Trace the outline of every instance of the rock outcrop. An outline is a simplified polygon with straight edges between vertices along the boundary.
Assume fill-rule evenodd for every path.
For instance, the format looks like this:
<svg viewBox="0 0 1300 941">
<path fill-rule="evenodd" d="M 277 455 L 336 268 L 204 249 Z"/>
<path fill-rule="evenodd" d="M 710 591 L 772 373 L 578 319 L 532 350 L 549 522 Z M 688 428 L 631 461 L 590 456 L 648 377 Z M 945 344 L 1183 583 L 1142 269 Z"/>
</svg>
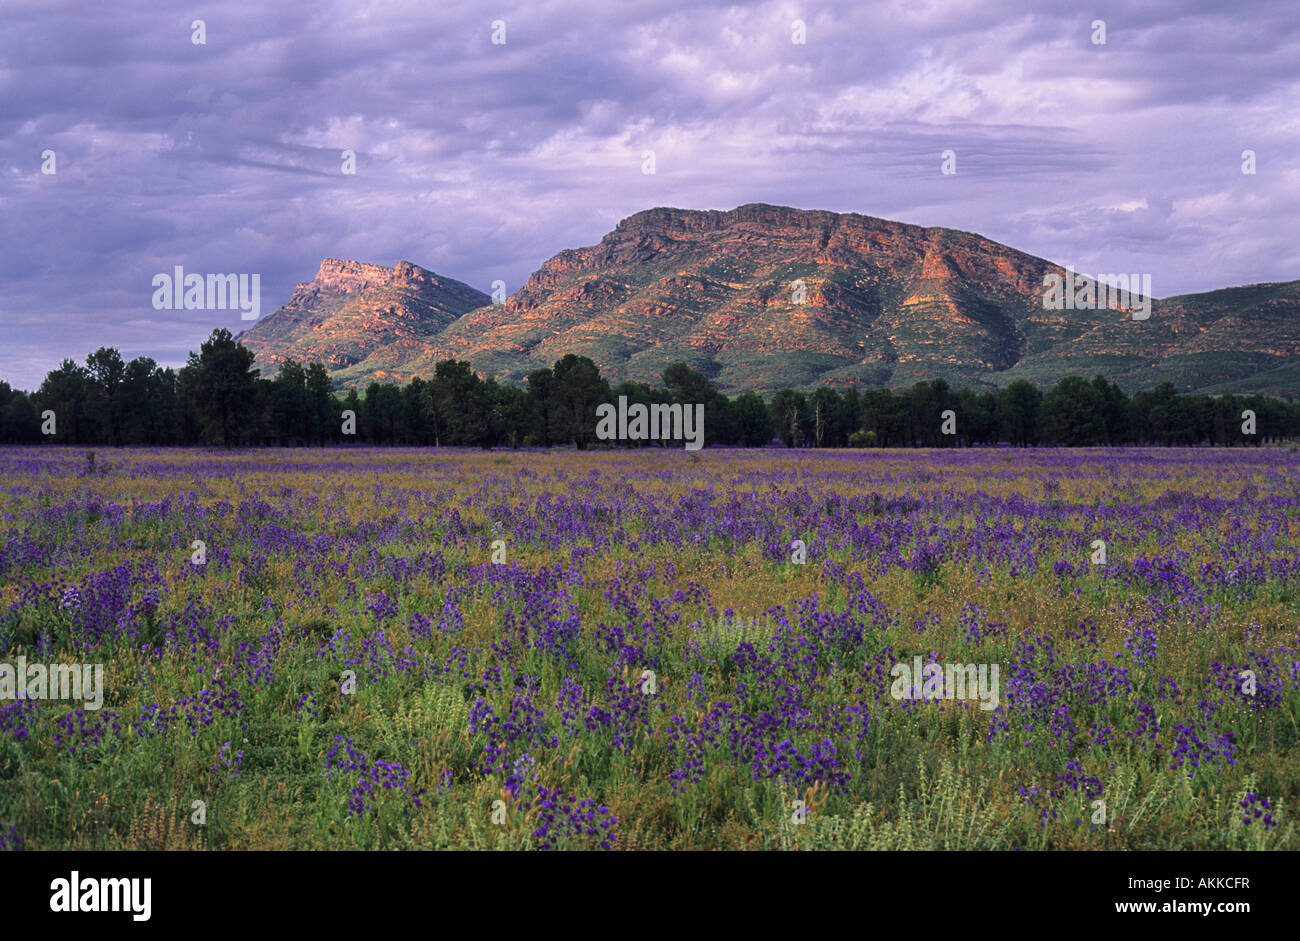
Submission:
<svg viewBox="0 0 1300 941">
<path fill-rule="evenodd" d="M 481 374 L 512 382 L 570 352 L 590 356 L 608 378 L 655 382 L 665 366 L 680 359 L 707 374 L 724 391 L 841 384 L 900 387 L 937 377 L 968 385 L 1001 385 L 1021 377 L 1048 384 L 1068 374 L 1105 374 L 1131 389 L 1170 379 L 1180 388 L 1300 392 L 1300 369 L 1290 364 L 1300 351 L 1300 282 L 1245 287 L 1155 301 L 1149 319 L 1136 320 L 1120 309 L 1045 310 L 1043 278 L 1061 267 L 969 232 L 927 228 L 865 216 L 754 204 L 724 212 L 655 208 L 629 216 L 596 245 L 562 251 L 543 264 L 506 303 L 491 306 L 487 295 L 404 262 L 391 269 L 328 258 L 314 281 L 299 286 L 286 306 L 240 337 L 268 364 L 285 355 L 324 361 L 345 385 L 430 374 L 437 359 L 468 359 Z"/>
</svg>

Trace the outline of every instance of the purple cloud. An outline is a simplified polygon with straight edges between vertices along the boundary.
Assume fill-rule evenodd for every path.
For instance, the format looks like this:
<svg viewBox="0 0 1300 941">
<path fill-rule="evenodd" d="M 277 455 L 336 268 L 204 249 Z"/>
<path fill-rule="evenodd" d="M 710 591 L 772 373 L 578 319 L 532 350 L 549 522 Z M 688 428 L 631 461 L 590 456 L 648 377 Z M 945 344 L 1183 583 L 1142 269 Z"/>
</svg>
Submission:
<svg viewBox="0 0 1300 941">
<path fill-rule="evenodd" d="M 386 264 L 409 260 L 487 291 L 498 277 L 514 292 L 540 263 L 561 249 L 594 243 L 622 217 L 656 205 L 717 210 L 755 201 L 854 212 L 973 231 L 1080 270 L 1151 271 L 1156 296 L 1300 277 L 1300 170 L 1294 102 L 1300 98 L 1300 26 L 1288 1 L 1243 3 L 1227 15 L 1208 3 L 1159 3 L 1132 10 L 1106 2 L 1085 13 L 1074 3 L 924 3 L 506 3 L 489 12 L 415 2 L 279 5 L 211 1 L 183 13 L 132 0 L 101 7 L 37 0 L 3 5 L 0 46 L 0 377 L 29 389 L 64 356 L 80 360 L 101 344 L 175 365 L 215 327 L 243 328 L 238 311 L 154 311 L 150 279 L 180 263 L 189 271 L 261 274 L 263 314 L 275 309 L 326 255 Z M 944 150 L 955 151 L 957 174 L 939 172 Z M 192 20 L 205 21 L 206 45 L 192 43 Z M 505 20 L 505 45 L 492 44 L 492 21 Z M 1256 153 L 1257 174 L 1240 172 L 1247 149 Z M 640 172 L 645 150 L 655 151 L 655 175 Z M 54 151 L 57 173 L 42 174 L 43 152 Z M 343 151 L 355 153 L 356 175 L 343 174 Z M 805 22 L 806 43 L 791 42 L 796 18 Z M 1105 21 L 1106 44 L 1091 42 L 1097 19 Z"/>
</svg>

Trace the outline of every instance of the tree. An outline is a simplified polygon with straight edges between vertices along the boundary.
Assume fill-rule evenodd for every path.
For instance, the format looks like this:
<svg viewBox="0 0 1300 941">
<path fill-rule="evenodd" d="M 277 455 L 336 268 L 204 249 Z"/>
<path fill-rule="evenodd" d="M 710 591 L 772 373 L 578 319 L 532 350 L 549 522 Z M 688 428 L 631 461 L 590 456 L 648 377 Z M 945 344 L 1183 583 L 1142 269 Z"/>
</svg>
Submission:
<svg viewBox="0 0 1300 941">
<path fill-rule="evenodd" d="M 1044 442 L 1069 446 L 1092 446 L 1105 439 L 1104 399 L 1094 385 L 1079 376 L 1065 377 L 1044 395 L 1040 407 L 1041 436 Z"/>
<path fill-rule="evenodd" d="M 0 442 L 11 443 L 32 443 L 40 440 L 39 418 L 30 397 L 21 391 L 11 389 L 6 382 L 0 380 Z"/>
<path fill-rule="evenodd" d="M 739 396 L 732 402 L 731 411 L 733 416 L 738 442 L 747 447 L 760 447 L 768 443 L 772 437 L 772 423 L 767 406 L 756 392 L 748 391 Z"/>
<path fill-rule="evenodd" d="M 558 417 L 562 440 L 572 441 L 579 449 L 584 449 L 594 438 L 596 419 L 596 406 L 610 399 L 610 389 L 607 381 L 601 377 L 595 363 L 589 358 L 567 353 L 554 367 L 554 396 L 558 401 L 554 414 Z"/>
<path fill-rule="evenodd" d="M 57 442 L 72 442 L 95 443 L 99 438 L 90 405 L 90 379 L 85 370 L 71 359 L 64 359 L 58 368 L 48 373 L 34 396 L 37 413 L 42 413 L 47 410 L 55 412 L 56 433 L 53 440 Z"/>
<path fill-rule="evenodd" d="M 655 404 L 672 404 L 672 395 L 666 388 L 656 388 L 644 382 L 625 380 L 611 389 L 610 398 L 615 404 L 621 398 L 625 398 L 629 409 L 638 404 L 648 409 Z M 644 447 L 650 443 L 646 440 L 625 440 L 627 441 L 614 442 L 615 446 L 628 447 Z"/>
<path fill-rule="evenodd" d="M 842 429 L 841 398 L 835 390 L 823 385 L 814 391 L 809 401 L 809 406 L 812 429 L 812 440 L 815 447 L 840 446 L 842 437 L 848 433 Z"/>
<path fill-rule="evenodd" d="M 119 352 L 115 348 L 102 347 L 87 357 L 86 370 L 88 375 L 91 407 L 97 418 L 96 423 L 107 435 L 109 443 L 118 447 L 122 442 L 123 407 L 122 398 L 122 387 L 125 380 L 126 368 Z"/>
<path fill-rule="evenodd" d="M 1172 444 L 1178 436 L 1184 418 L 1178 405 L 1176 389 L 1170 382 L 1166 381 L 1156 386 L 1154 390 L 1137 392 L 1133 399 L 1134 412 L 1145 427 L 1143 436 L 1146 441 L 1152 441 L 1166 446 Z"/>
<path fill-rule="evenodd" d="M 254 353 L 236 342 L 228 330 L 219 327 L 202 345 L 198 354 L 191 352 L 186 365 L 179 376 L 182 393 L 198 420 L 204 441 L 230 447 L 240 442 L 243 429 L 253 421 L 257 406 L 257 370 L 253 369 Z"/>
<path fill-rule="evenodd" d="M 516 386 L 506 385 L 498 388 L 498 409 L 502 418 L 505 442 L 512 448 L 518 448 L 528 434 L 530 410 L 528 392 Z"/>
<path fill-rule="evenodd" d="M 104 347 L 87 356 L 84 366 L 65 359 L 30 396 L 0 381 L 0 442 L 40 442 L 43 411 L 54 411 L 58 443 L 173 444 L 212 443 L 225 445 L 360 440 L 372 444 L 424 444 L 492 447 L 571 442 L 582 449 L 594 441 L 597 405 L 624 396 L 630 405 L 704 405 L 706 442 L 760 446 L 776 435 L 789 446 L 841 447 L 995 443 L 1006 439 L 1021 447 L 1042 442 L 1069 445 L 1156 443 L 1167 445 L 1260 445 L 1295 437 L 1300 430 L 1300 404 L 1263 395 L 1216 395 L 1181 393 L 1169 381 L 1131 397 L 1106 377 L 1066 377 L 1044 393 L 1023 378 L 998 391 L 950 388 L 944 379 L 916 383 L 906 390 L 782 389 L 767 400 L 752 390 L 729 400 L 703 374 L 678 361 L 664 369 L 662 387 L 627 379 L 612 390 L 590 358 L 568 354 L 553 366 L 530 373 L 524 386 L 481 379 L 468 362 L 448 360 L 437 363 L 430 378 L 415 377 L 406 385 L 370 382 L 363 400 L 354 389 L 340 402 L 325 366 L 285 360 L 272 380 L 258 378 L 252 353 L 218 328 L 178 373 L 142 356 L 126 363 L 115 349 Z M 941 435 L 942 413 L 950 408 L 958 413 L 957 437 Z M 342 411 L 355 412 L 357 437 L 341 435 Z M 1242 430 L 1243 411 L 1252 410 L 1254 434 Z M 656 441 L 623 441 L 625 447 L 649 446 Z"/>
<path fill-rule="evenodd" d="M 432 444 L 432 428 L 429 415 L 432 403 L 429 386 L 424 380 L 417 376 L 400 390 L 401 404 L 401 433 L 404 440 L 411 444 Z"/>
<path fill-rule="evenodd" d="M 906 397 L 906 429 L 907 441 L 910 445 L 937 446 L 940 442 L 940 432 L 942 424 L 940 413 L 946 407 L 936 395 L 932 383 L 918 381 L 909 390 Z M 946 398 L 947 388 L 946 383 L 942 390 Z"/>
<path fill-rule="evenodd" d="M 323 444 L 325 440 L 336 438 L 340 426 L 338 402 L 334 398 L 331 381 L 323 365 L 319 363 L 311 363 L 307 370 L 306 377 L 306 393 L 309 416 L 309 433 L 312 440 L 318 444 Z"/>
<path fill-rule="evenodd" d="M 704 405 L 704 439 L 706 444 L 715 444 L 734 441 L 737 437 L 730 402 L 726 396 L 716 390 L 710 381 L 703 374 L 691 369 L 682 361 L 669 366 L 663 373 L 664 385 L 670 396 L 669 401 L 679 403 L 685 407 L 700 404 Z"/>
<path fill-rule="evenodd" d="M 705 404 L 716 393 L 706 377 L 702 374 L 689 368 L 685 362 L 677 362 L 666 368 L 662 375 L 665 388 L 672 394 L 674 401 L 685 404 Z"/>
<path fill-rule="evenodd" d="M 875 437 L 870 439 L 870 443 L 886 447 L 903 443 L 905 420 L 904 409 L 905 401 L 895 396 L 887 389 L 878 389 L 865 391 L 860 399 L 858 426 L 860 430 L 874 432 Z"/>
<path fill-rule="evenodd" d="M 1131 430 L 1130 403 L 1127 397 L 1117 384 L 1098 374 L 1092 381 L 1093 389 L 1100 408 L 1106 442 L 1111 445 L 1118 445 L 1130 440 Z"/>
<path fill-rule="evenodd" d="M 968 388 L 962 388 L 956 395 L 955 409 L 961 418 L 958 428 L 959 438 L 970 444 L 990 444 L 997 442 L 997 423 L 996 416 L 997 402 L 996 395 L 990 391 L 978 393 Z"/>
<path fill-rule="evenodd" d="M 181 442 L 181 418 L 176 399 L 176 373 L 170 369 L 160 369 L 150 357 L 138 357 L 126 364 L 120 395 L 122 416 L 121 433 L 123 442 L 132 444 L 167 445 Z"/>
<path fill-rule="evenodd" d="M 544 368 L 534 371 L 527 376 L 529 406 L 532 416 L 529 425 L 535 432 L 528 436 L 544 447 L 549 447 L 551 443 L 557 402 L 554 375 L 551 369 Z"/>
<path fill-rule="evenodd" d="M 934 379 L 929 384 L 929 419 L 921 425 L 925 433 L 925 440 L 935 446 L 956 446 L 961 429 L 964 425 L 964 416 L 957 428 L 958 433 L 946 434 L 942 431 L 944 423 L 943 412 L 951 410 L 956 414 L 959 403 L 953 394 L 949 383 L 943 379 Z"/>
<path fill-rule="evenodd" d="M 475 391 L 480 381 L 468 362 L 456 360 L 442 360 L 437 363 L 429 386 L 434 422 L 435 443 L 448 443 L 462 445 L 475 443 L 480 430 L 476 425 L 472 409 Z"/>
<path fill-rule="evenodd" d="M 1018 446 L 1024 447 L 1037 442 L 1038 411 L 1042 400 L 1042 394 L 1039 389 L 1024 379 L 1013 382 L 1000 392 L 998 399 L 999 422 L 1007 441 Z"/>
<path fill-rule="evenodd" d="M 505 434 L 505 416 L 502 407 L 501 388 L 494 377 L 477 382 L 470 392 L 469 410 L 471 421 L 471 435 L 466 443 L 475 444 L 484 449 L 490 449 L 500 442 Z"/>
<path fill-rule="evenodd" d="M 342 403 L 342 407 L 335 419 L 334 427 L 338 436 L 344 441 L 354 440 L 354 436 L 360 436 L 364 433 L 364 429 L 360 427 L 360 420 L 362 408 L 359 396 L 355 388 L 349 389 Z M 353 434 L 344 436 L 343 431 L 343 419 L 341 414 L 345 411 L 350 411 L 355 419 L 357 426 Z"/>
<path fill-rule="evenodd" d="M 367 387 L 358 418 L 358 422 L 368 442 L 376 444 L 400 444 L 401 409 L 401 395 L 396 386 L 372 381 Z"/>
<path fill-rule="evenodd" d="M 283 443 L 294 441 L 305 443 L 310 434 L 312 411 L 308 395 L 306 370 L 295 360 L 290 358 L 282 362 L 275 378 L 272 382 L 272 434 Z"/>
<path fill-rule="evenodd" d="M 836 430 L 836 437 L 835 446 L 847 446 L 849 437 L 854 431 L 858 430 L 858 418 L 860 411 L 861 399 L 857 389 L 851 387 L 836 396 L 834 425 Z"/>
<path fill-rule="evenodd" d="M 784 389 L 777 392 L 769 404 L 770 423 L 769 427 L 774 436 L 778 437 L 789 447 L 801 447 L 807 439 L 807 430 L 805 426 L 807 418 L 807 404 L 803 393 L 794 390 Z"/>
</svg>

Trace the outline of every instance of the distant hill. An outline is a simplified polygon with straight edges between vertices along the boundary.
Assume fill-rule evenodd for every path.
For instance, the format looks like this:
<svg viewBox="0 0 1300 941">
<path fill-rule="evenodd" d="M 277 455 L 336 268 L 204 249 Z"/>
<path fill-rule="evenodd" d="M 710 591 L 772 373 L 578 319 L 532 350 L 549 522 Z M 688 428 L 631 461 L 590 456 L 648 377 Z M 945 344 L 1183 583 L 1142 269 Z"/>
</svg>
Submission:
<svg viewBox="0 0 1300 941">
<path fill-rule="evenodd" d="M 408 262 L 399 262 L 394 269 L 338 259 L 324 259 L 314 280 L 298 285 L 288 303 L 239 336 L 240 341 L 253 350 L 264 375 L 271 375 L 285 358 L 324 364 L 334 375 L 350 371 L 357 376 L 390 381 L 410 378 L 404 364 L 425 355 L 439 333 L 467 312 L 490 303 L 490 297 L 458 281 L 442 277 Z"/>
<path fill-rule="evenodd" d="M 727 392 L 834 384 L 897 388 L 938 377 L 957 385 L 1001 386 L 1021 377 L 1045 386 L 1069 374 L 1109 376 L 1130 392 L 1168 379 L 1180 390 L 1300 393 L 1300 281 L 1239 287 L 1155 300 L 1146 321 L 1114 309 L 1044 310 L 1044 275 L 1063 271 L 1052 263 L 970 233 L 942 228 L 925 228 L 865 216 L 750 204 L 727 212 L 657 208 L 629 216 L 595 246 L 562 251 L 538 269 L 521 289 L 499 306 L 475 289 L 402 261 L 395 269 L 327 259 L 314 281 L 299 286 L 288 304 L 240 335 L 267 374 L 285 357 L 323 362 L 344 386 L 428 376 L 439 359 L 467 359 L 480 374 L 514 382 L 570 352 L 589 356 L 609 379 L 656 381 L 667 364 L 684 360 Z M 804 303 L 798 303 L 794 282 L 802 282 Z"/>
</svg>

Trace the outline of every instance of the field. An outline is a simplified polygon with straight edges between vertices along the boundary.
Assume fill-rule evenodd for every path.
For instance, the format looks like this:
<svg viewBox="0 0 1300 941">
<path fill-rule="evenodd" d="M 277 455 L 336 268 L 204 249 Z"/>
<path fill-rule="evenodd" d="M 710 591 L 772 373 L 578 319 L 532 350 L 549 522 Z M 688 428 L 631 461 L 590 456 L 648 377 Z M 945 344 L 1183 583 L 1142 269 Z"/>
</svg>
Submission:
<svg viewBox="0 0 1300 941">
<path fill-rule="evenodd" d="M 30 849 L 586 848 L 597 849 L 1295 849 L 1300 776 L 1300 454 L 1279 449 L 1099 450 L 481 452 L 440 450 L 100 451 L 0 448 L 0 661 L 103 664 L 102 709 L 74 700 L 0 698 L 0 846 Z M 990 683 L 938 700 L 896 673 L 922 663 L 979 667 Z"/>
</svg>

